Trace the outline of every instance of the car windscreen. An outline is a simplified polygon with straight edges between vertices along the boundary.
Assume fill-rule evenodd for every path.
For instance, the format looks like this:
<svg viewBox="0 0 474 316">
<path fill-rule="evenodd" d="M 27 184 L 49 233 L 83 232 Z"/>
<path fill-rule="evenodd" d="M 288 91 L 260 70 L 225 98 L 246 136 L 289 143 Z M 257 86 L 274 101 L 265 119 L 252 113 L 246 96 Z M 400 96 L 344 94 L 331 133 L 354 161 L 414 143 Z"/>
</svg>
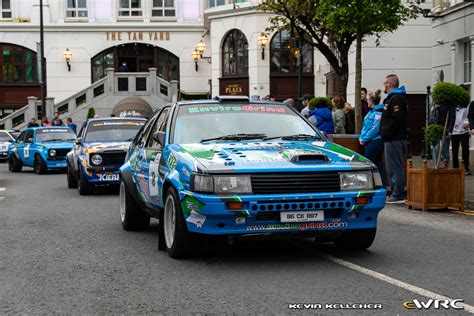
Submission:
<svg viewBox="0 0 474 316">
<path fill-rule="evenodd" d="M 135 136 L 139 130 L 146 122 L 142 120 L 123 120 L 97 121 L 90 122 L 87 128 L 86 136 L 84 141 L 89 142 L 96 142 L 119 141 L 123 141 L 132 140 Z"/>
<path fill-rule="evenodd" d="M 9 142 L 13 140 L 6 132 L 0 132 L 0 142 Z"/>
<path fill-rule="evenodd" d="M 76 139 L 76 137 L 74 133 L 71 129 L 67 128 L 55 128 L 53 129 L 38 129 L 36 132 L 36 142 L 57 142 L 72 141 Z"/>
<path fill-rule="evenodd" d="M 270 138 L 291 135 L 309 135 L 317 137 L 319 136 L 315 130 L 304 120 L 298 115 L 284 105 L 274 104 L 231 104 L 227 105 L 211 104 L 193 104 L 179 106 L 179 110 L 175 125 L 173 142 L 179 144 L 194 143 L 198 143 L 206 139 L 218 138 L 226 135 L 249 134 L 263 134 L 259 136 Z"/>
</svg>

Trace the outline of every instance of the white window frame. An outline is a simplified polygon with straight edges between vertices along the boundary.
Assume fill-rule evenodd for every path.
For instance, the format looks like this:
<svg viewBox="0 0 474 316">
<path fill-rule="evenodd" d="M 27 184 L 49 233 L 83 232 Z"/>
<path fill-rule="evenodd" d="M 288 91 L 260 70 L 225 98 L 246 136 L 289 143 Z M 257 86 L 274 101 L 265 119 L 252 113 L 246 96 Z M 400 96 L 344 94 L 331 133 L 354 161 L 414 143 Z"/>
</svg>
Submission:
<svg viewBox="0 0 474 316">
<path fill-rule="evenodd" d="M 471 41 L 467 41 L 463 43 L 463 80 L 464 84 L 470 84 L 472 81 L 472 77 L 471 79 L 472 73 L 472 50 Z"/>
<path fill-rule="evenodd" d="M 143 5 L 144 5 L 143 0 L 138 0 L 139 2 L 139 7 L 137 8 L 132 8 L 131 5 L 131 1 L 133 0 L 128 0 L 128 3 L 130 5 L 126 8 L 122 8 L 121 5 L 122 4 L 122 0 L 118 0 L 118 14 L 117 18 L 119 19 L 136 18 L 140 18 L 144 17 L 144 9 Z M 122 12 L 128 12 L 128 15 L 123 15 L 119 14 Z M 137 15 L 132 15 L 132 12 L 139 12 L 139 14 Z"/>
<path fill-rule="evenodd" d="M 88 19 L 88 14 L 87 1 L 85 1 L 86 5 L 87 6 L 79 8 L 78 5 L 79 0 L 72 0 L 75 2 L 75 6 L 73 7 L 69 7 L 68 4 L 69 6 L 68 0 L 66 0 L 66 19 Z M 87 14 L 84 16 L 79 16 L 79 12 L 84 12 Z M 69 11 L 70 12 L 74 12 L 75 16 L 68 16 Z"/>
<path fill-rule="evenodd" d="M 9 1 L 9 9 L 4 9 L 3 6 L 3 1 L 0 0 L 0 20 L 13 19 L 12 5 L 12 1 L 11 0 L 7 0 Z M 4 17 L 3 14 L 6 13 L 10 13 L 10 17 Z"/>
<path fill-rule="evenodd" d="M 163 5 L 159 6 L 155 6 L 154 4 L 155 0 L 150 0 L 152 1 L 151 14 L 151 18 L 156 19 L 175 19 L 176 17 L 176 0 L 172 0 L 174 5 L 170 6 L 166 6 L 166 1 L 168 0 L 161 0 Z M 172 11 L 170 10 L 174 11 L 174 15 L 170 15 L 168 16 L 166 15 L 166 11 Z M 153 15 L 154 11 L 162 12 L 161 13 L 161 15 Z"/>
</svg>

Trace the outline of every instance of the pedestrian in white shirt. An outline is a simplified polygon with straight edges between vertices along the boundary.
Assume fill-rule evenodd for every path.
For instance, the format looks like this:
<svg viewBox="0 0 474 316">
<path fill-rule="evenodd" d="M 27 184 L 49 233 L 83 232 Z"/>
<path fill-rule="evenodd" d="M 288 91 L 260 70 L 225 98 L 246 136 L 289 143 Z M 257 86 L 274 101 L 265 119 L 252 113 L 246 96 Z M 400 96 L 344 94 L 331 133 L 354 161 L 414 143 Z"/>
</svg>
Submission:
<svg viewBox="0 0 474 316">
<path fill-rule="evenodd" d="M 455 111 L 456 115 L 454 120 L 452 120 L 449 128 L 451 137 L 452 147 L 452 154 L 453 168 L 459 168 L 459 161 L 458 157 L 459 151 L 459 146 L 461 143 L 462 149 L 462 158 L 464 165 L 465 171 L 465 175 L 472 175 L 469 166 L 469 151 L 470 129 L 469 121 L 468 117 L 469 107 L 463 108 L 457 107 Z"/>
</svg>

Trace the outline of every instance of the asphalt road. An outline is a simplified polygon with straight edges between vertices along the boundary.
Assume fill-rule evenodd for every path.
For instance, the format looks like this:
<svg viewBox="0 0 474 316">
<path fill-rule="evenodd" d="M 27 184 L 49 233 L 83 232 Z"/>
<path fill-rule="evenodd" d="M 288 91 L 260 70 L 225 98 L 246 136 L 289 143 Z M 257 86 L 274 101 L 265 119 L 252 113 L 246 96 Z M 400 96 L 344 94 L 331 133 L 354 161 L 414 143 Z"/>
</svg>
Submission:
<svg viewBox="0 0 474 316">
<path fill-rule="evenodd" d="M 316 245 L 309 240 L 271 241 L 248 241 L 235 246 L 222 246 L 214 255 L 179 261 L 169 258 L 166 253 L 157 251 L 157 222 L 153 221 L 150 229 L 143 232 L 126 232 L 121 227 L 118 209 L 118 196 L 107 192 L 88 197 L 79 196 L 76 189 L 67 189 L 65 174 L 35 175 L 28 167 L 20 174 L 9 173 L 6 163 L 0 166 L 0 314 L 193 314 L 197 315 L 246 314 L 345 314 L 430 315 L 463 314 L 474 313 L 474 216 L 449 213 L 424 213 L 399 207 L 388 207 L 381 213 L 376 241 L 367 252 L 340 252 L 331 245 Z M 403 307 L 403 302 L 415 299 L 424 302 L 440 296 L 455 299 L 463 299 L 465 310 L 444 309 L 408 310 Z M 383 308 L 374 310 L 332 309 L 334 303 L 382 304 Z M 315 309 L 290 309 L 289 304 L 314 304 Z"/>
</svg>

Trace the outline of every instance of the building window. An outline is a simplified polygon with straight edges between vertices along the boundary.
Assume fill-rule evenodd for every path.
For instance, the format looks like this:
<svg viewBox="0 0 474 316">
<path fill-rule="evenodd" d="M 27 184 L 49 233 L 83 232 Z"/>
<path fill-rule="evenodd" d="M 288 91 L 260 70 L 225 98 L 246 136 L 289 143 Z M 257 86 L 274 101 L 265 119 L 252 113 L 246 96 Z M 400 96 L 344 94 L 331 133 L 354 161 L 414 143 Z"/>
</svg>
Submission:
<svg viewBox="0 0 474 316">
<path fill-rule="evenodd" d="M 471 83 L 472 81 L 471 75 L 472 73 L 472 56 L 471 43 L 472 42 L 468 41 L 464 43 L 464 65 L 463 63 L 464 69 L 464 83 Z"/>
<path fill-rule="evenodd" d="M 0 44 L 0 84 L 34 83 L 38 83 L 36 68 L 36 53 L 26 48 L 19 46 L 8 44 Z"/>
<path fill-rule="evenodd" d="M 229 32 L 224 40 L 223 45 L 222 51 L 223 63 L 223 77 L 230 76 L 237 76 L 248 75 L 248 44 L 247 40 L 245 36 L 241 31 L 234 29 Z"/>
<path fill-rule="evenodd" d="M 175 13 L 174 0 L 153 0 L 152 16 L 155 17 L 175 17 Z"/>
<path fill-rule="evenodd" d="M 69 18 L 87 18 L 88 14 L 87 13 L 87 9 L 86 0 L 67 0 L 67 4 L 66 15 Z"/>
<path fill-rule="evenodd" d="M 139 0 L 119 0 L 119 16 L 125 17 L 128 16 L 142 16 L 142 12 L 141 1 Z"/>
<path fill-rule="evenodd" d="M 298 59 L 294 54 L 300 49 L 300 45 L 299 41 L 291 38 L 288 31 L 284 30 L 276 33 L 272 39 L 270 49 L 270 70 L 271 74 L 297 74 L 299 66 Z M 311 46 L 307 44 L 303 44 L 301 47 L 301 54 L 303 57 L 303 73 L 313 73 L 313 51 Z"/>
<path fill-rule="evenodd" d="M 230 4 L 234 4 L 248 2 L 248 0 L 207 0 L 207 8 L 208 8 L 225 5 Z"/>
<path fill-rule="evenodd" d="M 11 3 L 11 1 L 9 0 L 1 0 L 0 4 L 1 18 L 5 19 L 10 18 L 12 18 Z"/>
</svg>

